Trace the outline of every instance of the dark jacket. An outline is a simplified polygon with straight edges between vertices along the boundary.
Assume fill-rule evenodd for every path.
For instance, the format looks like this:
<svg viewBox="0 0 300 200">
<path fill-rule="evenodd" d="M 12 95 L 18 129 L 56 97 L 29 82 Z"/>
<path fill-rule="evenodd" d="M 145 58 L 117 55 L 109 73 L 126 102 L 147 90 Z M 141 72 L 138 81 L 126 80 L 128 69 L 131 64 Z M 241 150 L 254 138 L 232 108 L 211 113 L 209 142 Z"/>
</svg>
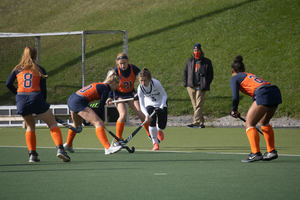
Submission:
<svg viewBox="0 0 300 200">
<path fill-rule="evenodd" d="M 212 81 L 214 76 L 213 67 L 210 59 L 204 57 L 204 53 L 202 51 L 202 54 L 200 58 L 199 57 L 200 63 L 200 71 L 201 75 L 200 80 L 200 90 L 206 91 L 210 91 L 210 85 Z M 194 81 L 193 80 L 195 67 L 195 63 L 196 59 L 195 60 L 194 55 L 192 55 L 192 57 L 187 60 L 184 70 L 183 75 L 183 81 L 184 87 L 191 87 L 198 86 L 193 84 Z"/>
</svg>

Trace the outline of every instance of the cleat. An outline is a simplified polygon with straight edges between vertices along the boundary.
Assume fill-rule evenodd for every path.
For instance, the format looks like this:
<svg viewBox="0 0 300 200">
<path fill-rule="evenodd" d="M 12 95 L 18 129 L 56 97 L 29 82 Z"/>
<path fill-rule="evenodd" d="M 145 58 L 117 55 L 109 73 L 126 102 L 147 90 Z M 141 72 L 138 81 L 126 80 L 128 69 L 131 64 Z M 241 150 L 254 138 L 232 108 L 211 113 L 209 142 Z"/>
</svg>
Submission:
<svg viewBox="0 0 300 200">
<path fill-rule="evenodd" d="M 270 152 L 266 152 L 263 156 L 263 160 L 266 161 L 268 161 L 278 158 L 278 155 L 276 150 L 274 148 L 274 150 Z"/>
<path fill-rule="evenodd" d="M 39 160 L 38 155 L 36 151 L 29 151 L 29 163 L 40 162 L 40 158 Z"/>
<path fill-rule="evenodd" d="M 157 134 L 157 135 L 159 142 L 164 140 L 164 133 L 162 131 L 158 131 Z"/>
<path fill-rule="evenodd" d="M 105 149 L 105 154 L 108 155 L 106 154 L 111 154 L 119 152 L 122 148 L 122 146 L 121 145 L 117 146 L 112 146 L 112 145 L 107 149 Z"/>
<path fill-rule="evenodd" d="M 262 156 L 261 152 L 259 152 L 255 154 L 251 152 L 248 157 L 248 158 L 242 160 L 242 162 L 247 162 L 245 163 L 251 162 L 258 161 L 263 159 L 263 154 Z"/>
<path fill-rule="evenodd" d="M 75 152 L 72 146 L 71 147 L 67 145 L 69 144 L 66 143 L 63 145 L 64 149 L 70 153 L 74 153 Z"/>
<path fill-rule="evenodd" d="M 159 150 L 159 145 L 156 143 L 155 142 L 152 150 L 152 151 L 156 151 Z"/>
<path fill-rule="evenodd" d="M 63 162 L 70 162 L 71 159 L 67 154 L 64 149 L 63 145 L 59 145 L 55 148 L 57 148 L 57 157 L 61 159 L 62 159 Z"/>
<path fill-rule="evenodd" d="M 205 128 L 205 126 L 206 125 L 202 124 L 198 126 L 194 124 L 188 124 L 190 125 L 185 125 L 189 128 Z"/>
<path fill-rule="evenodd" d="M 150 135 L 148 135 L 148 139 L 152 140 L 150 139 L 152 139 Z"/>
</svg>

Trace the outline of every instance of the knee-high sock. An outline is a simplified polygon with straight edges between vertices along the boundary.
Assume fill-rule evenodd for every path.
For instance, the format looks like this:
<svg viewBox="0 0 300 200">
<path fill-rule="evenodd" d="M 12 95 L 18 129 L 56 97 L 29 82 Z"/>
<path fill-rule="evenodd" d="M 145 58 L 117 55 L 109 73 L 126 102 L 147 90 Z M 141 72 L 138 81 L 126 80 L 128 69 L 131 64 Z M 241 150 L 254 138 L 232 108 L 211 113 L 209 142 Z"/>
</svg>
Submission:
<svg viewBox="0 0 300 200">
<path fill-rule="evenodd" d="M 107 138 L 105 131 L 103 127 L 99 127 L 97 128 L 96 129 L 96 134 L 99 140 L 105 149 L 107 149 L 111 146 L 110 145 Z"/>
<path fill-rule="evenodd" d="M 122 139 L 123 129 L 124 131 L 125 122 L 121 122 L 117 121 L 116 126 L 116 136 L 121 139 Z"/>
<path fill-rule="evenodd" d="M 247 136 L 251 147 L 251 151 L 252 153 L 256 153 L 260 152 L 260 147 L 259 145 L 260 139 L 257 129 L 254 127 L 249 127 L 246 131 Z"/>
<path fill-rule="evenodd" d="M 150 136 L 149 128 L 150 122 L 149 121 L 145 123 L 143 127 L 144 127 L 148 136 Z"/>
<path fill-rule="evenodd" d="M 73 141 L 76 135 L 76 132 L 70 129 L 69 129 L 66 143 L 67 143 L 69 147 L 72 147 L 73 145 Z"/>
<path fill-rule="evenodd" d="M 153 144 L 156 143 L 158 144 L 157 132 L 157 128 L 155 127 L 151 127 L 150 125 L 149 129 L 151 136 Z"/>
<path fill-rule="evenodd" d="M 55 127 L 50 129 L 51 136 L 56 146 L 61 145 L 63 145 L 63 143 L 61 131 L 59 127 Z"/>
<path fill-rule="evenodd" d="M 36 138 L 35 131 L 27 131 L 25 134 L 25 138 L 27 146 L 29 151 L 36 151 Z"/>
<path fill-rule="evenodd" d="M 268 125 L 262 126 L 261 127 L 261 128 L 263 132 L 267 147 L 267 152 L 270 152 L 275 149 L 275 141 L 274 132 L 272 127 L 269 123 Z"/>
</svg>

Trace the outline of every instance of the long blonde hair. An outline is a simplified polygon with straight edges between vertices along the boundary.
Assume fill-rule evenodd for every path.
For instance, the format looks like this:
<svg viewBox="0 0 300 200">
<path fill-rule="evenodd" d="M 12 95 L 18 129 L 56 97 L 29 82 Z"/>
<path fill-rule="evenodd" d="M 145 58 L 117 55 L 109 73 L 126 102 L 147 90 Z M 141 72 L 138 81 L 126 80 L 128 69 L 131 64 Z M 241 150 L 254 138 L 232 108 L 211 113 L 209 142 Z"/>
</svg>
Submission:
<svg viewBox="0 0 300 200">
<path fill-rule="evenodd" d="M 104 82 L 110 84 L 114 82 L 118 83 L 120 82 L 120 78 L 117 74 L 114 69 L 112 69 L 108 71 L 106 78 Z"/>
<path fill-rule="evenodd" d="M 14 68 L 14 72 L 16 70 L 21 71 L 25 71 L 23 70 L 35 72 L 37 75 L 43 78 L 46 78 L 47 76 L 48 75 L 44 75 L 42 71 L 38 65 L 36 64 L 35 63 L 37 55 L 37 50 L 34 48 L 36 47 L 28 46 L 30 47 L 25 47 L 22 57 L 21 62 Z"/>
</svg>

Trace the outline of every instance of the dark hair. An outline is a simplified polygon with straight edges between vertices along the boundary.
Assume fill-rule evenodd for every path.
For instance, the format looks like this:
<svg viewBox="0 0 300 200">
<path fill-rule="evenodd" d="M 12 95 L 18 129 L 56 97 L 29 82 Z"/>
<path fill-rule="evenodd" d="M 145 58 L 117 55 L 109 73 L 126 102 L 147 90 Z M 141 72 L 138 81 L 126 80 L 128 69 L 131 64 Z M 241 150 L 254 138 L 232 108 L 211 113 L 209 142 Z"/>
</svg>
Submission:
<svg viewBox="0 0 300 200">
<path fill-rule="evenodd" d="M 138 77 L 145 77 L 149 79 L 149 81 L 152 77 L 151 76 L 151 72 L 146 68 L 144 68 L 139 72 Z"/>
<path fill-rule="evenodd" d="M 233 63 L 232 62 L 231 67 L 236 73 L 241 72 L 245 72 L 245 67 L 243 62 L 241 61 L 243 61 L 243 57 L 240 55 L 236 55 L 238 56 L 235 56 Z"/>
</svg>

